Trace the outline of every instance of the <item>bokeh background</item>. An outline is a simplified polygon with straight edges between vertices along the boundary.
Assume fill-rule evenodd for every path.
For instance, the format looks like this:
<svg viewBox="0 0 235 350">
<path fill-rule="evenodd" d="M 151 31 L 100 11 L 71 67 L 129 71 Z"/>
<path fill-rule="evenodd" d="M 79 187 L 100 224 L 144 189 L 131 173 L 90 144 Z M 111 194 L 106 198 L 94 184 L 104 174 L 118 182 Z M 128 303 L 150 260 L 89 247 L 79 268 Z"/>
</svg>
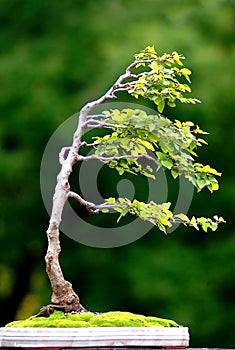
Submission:
<svg viewBox="0 0 235 350">
<path fill-rule="evenodd" d="M 191 341 L 190 345 L 196 347 L 234 347 L 235 289 L 235 234 L 234 230 L 235 200 L 234 163 L 235 129 L 234 113 L 235 105 L 235 2 L 227 0 L 85 0 L 50 1 L 23 0 L 0 0 L 0 80 L 1 84 L 0 103 L 0 261 L 0 326 L 14 319 L 24 318 L 37 312 L 41 306 L 49 303 L 51 291 L 45 271 L 44 258 L 47 243 L 45 233 L 49 218 L 42 201 L 40 190 L 40 164 L 44 149 L 51 135 L 62 122 L 75 113 L 88 101 L 96 98 L 105 92 L 132 59 L 133 55 L 148 45 L 154 45 L 160 54 L 176 50 L 187 57 L 186 65 L 193 70 L 192 81 L 193 95 L 204 102 L 199 106 L 179 106 L 174 110 L 165 110 L 169 117 L 185 120 L 192 119 L 211 134 L 206 138 L 210 145 L 200 151 L 200 161 L 211 165 L 222 172 L 221 190 L 213 195 L 204 191 L 195 196 L 189 212 L 199 216 L 223 215 L 228 222 L 213 233 L 203 233 L 181 227 L 167 237 L 155 228 L 141 239 L 127 246 L 111 249 L 101 249 L 88 247 L 75 242 L 62 234 L 61 241 L 63 249 L 61 261 L 66 278 L 70 280 L 81 297 L 82 304 L 94 311 L 122 310 L 174 319 L 179 323 L 190 327 Z"/>
</svg>

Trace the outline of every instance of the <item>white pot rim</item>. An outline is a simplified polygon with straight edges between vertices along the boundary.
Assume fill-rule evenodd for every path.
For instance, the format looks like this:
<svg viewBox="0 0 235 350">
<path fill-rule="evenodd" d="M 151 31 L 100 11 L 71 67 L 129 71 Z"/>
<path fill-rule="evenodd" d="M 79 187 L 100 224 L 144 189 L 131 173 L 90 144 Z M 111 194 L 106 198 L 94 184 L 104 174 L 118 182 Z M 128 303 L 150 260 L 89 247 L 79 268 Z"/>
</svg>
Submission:
<svg viewBox="0 0 235 350">
<path fill-rule="evenodd" d="M 148 346 L 155 347 L 179 347 L 183 348 L 189 346 L 189 334 L 188 327 L 99 327 L 77 328 L 29 328 L 3 327 L 0 330 L 0 347 L 12 347 L 35 348 L 61 348 L 74 347 L 78 348 L 83 347 L 118 347 L 137 346 L 144 347 Z"/>
</svg>

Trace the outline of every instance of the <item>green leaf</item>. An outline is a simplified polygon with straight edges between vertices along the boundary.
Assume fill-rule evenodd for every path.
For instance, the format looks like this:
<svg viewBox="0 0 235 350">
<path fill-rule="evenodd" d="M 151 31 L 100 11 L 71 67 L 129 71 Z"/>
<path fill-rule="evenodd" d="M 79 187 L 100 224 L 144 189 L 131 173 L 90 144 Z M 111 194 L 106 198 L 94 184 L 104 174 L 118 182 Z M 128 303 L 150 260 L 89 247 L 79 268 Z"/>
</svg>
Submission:
<svg viewBox="0 0 235 350">
<path fill-rule="evenodd" d="M 173 161 L 170 159 L 163 161 L 160 163 L 166 168 L 170 170 L 171 169 L 173 165 Z"/>
<path fill-rule="evenodd" d="M 111 198 L 106 199 L 106 202 L 110 204 L 115 204 L 116 203 L 116 199 L 113 197 L 109 197 Z"/>
<path fill-rule="evenodd" d="M 120 216 L 118 217 L 117 222 L 118 223 L 122 217 L 123 217 L 128 213 L 130 209 L 128 207 L 124 207 L 121 212 Z"/>
<path fill-rule="evenodd" d="M 208 187 L 211 192 L 216 191 L 219 189 L 219 185 L 217 180 L 215 179 L 212 181 L 211 181 L 209 186 Z"/>
<path fill-rule="evenodd" d="M 156 152 L 157 158 L 158 156 L 159 161 L 161 164 L 161 165 L 170 170 L 171 169 L 173 165 L 173 161 L 171 160 L 167 154 L 160 152 Z"/>
<path fill-rule="evenodd" d="M 185 214 L 181 213 L 180 214 L 176 214 L 175 217 L 176 217 L 183 221 L 184 222 L 188 223 L 191 221 L 189 219 Z"/>
<path fill-rule="evenodd" d="M 182 66 L 183 64 L 180 59 L 180 54 L 179 56 L 178 52 L 175 51 L 172 53 L 173 57 L 174 60 L 177 64 Z"/>
<path fill-rule="evenodd" d="M 207 231 L 210 226 L 210 224 L 206 222 L 207 223 L 202 223 L 202 228 L 206 233 Z"/>
<path fill-rule="evenodd" d="M 179 175 L 180 174 L 176 171 L 172 169 L 171 172 L 173 178 L 176 179 Z"/>
<path fill-rule="evenodd" d="M 187 81 L 191 82 L 189 76 L 190 74 L 191 76 L 191 71 L 187 68 L 182 68 L 180 71 L 183 76 L 187 79 Z"/>
<path fill-rule="evenodd" d="M 154 148 L 151 142 L 144 140 L 140 139 L 136 140 L 143 145 L 145 147 L 150 150 L 154 151 Z"/>
<path fill-rule="evenodd" d="M 190 225 L 193 226 L 196 230 L 200 230 L 199 229 L 196 218 L 193 216 L 190 221 Z"/>
<path fill-rule="evenodd" d="M 182 124 L 179 120 L 175 120 L 175 124 L 177 128 L 182 128 Z"/>
<path fill-rule="evenodd" d="M 173 108 L 176 107 L 176 103 L 168 100 L 167 103 L 168 106 Z"/>
<path fill-rule="evenodd" d="M 154 62 L 151 62 L 150 66 L 153 70 L 157 72 L 159 68 L 159 66 L 157 62 L 156 61 L 152 61 Z"/>
<path fill-rule="evenodd" d="M 144 66 L 146 65 L 145 62 L 140 62 L 142 63 L 139 63 L 134 67 L 138 68 L 142 66 L 146 67 Z"/>
<path fill-rule="evenodd" d="M 198 191 L 202 190 L 206 185 L 206 181 L 203 179 L 199 179 L 201 178 L 197 179 L 196 180 L 196 185 L 198 189 Z"/>
<path fill-rule="evenodd" d="M 155 130 L 156 127 L 154 123 L 150 123 L 148 126 L 150 132 L 153 132 L 151 131 Z"/>
<path fill-rule="evenodd" d="M 219 217 L 218 222 L 221 223 L 226 223 L 226 222 L 223 217 Z"/>
<path fill-rule="evenodd" d="M 124 169 L 118 169 L 118 171 L 119 175 L 123 175 L 124 171 Z"/>
<path fill-rule="evenodd" d="M 162 100 L 158 103 L 157 108 L 160 113 L 162 113 L 165 107 L 165 102 L 166 101 Z"/>
<path fill-rule="evenodd" d="M 166 228 L 163 224 L 159 223 L 157 223 L 158 228 L 166 234 L 167 234 Z"/>
</svg>

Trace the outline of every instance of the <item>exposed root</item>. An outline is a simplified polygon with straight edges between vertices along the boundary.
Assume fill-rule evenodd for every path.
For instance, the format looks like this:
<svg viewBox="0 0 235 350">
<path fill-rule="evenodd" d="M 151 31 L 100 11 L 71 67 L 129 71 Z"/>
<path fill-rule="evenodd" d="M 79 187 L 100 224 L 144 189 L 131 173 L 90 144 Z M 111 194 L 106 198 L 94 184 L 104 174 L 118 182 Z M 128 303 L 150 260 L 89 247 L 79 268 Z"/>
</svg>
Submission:
<svg viewBox="0 0 235 350">
<path fill-rule="evenodd" d="M 50 305 L 43 306 L 37 314 L 33 316 L 34 318 L 41 317 L 48 317 L 55 311 L 63 311 L 65 315 L 70 313 L 73 314 L 80 314 L 86 312 L 88 312 L 94 315 L 99 315 L 103 313 L 101 312 L 92 312 L 87 310 L 83 307 L 82 306 L 78 309 L 77 310 L 67 311 L 67 305 L 62 305 L 48 304 Z"/>
<path fill-rule="evenodd" d="M 64 311 L 62 312 L 67 313 L 67 305 L 63 305 L 49 304 L 50 305 L 43 306 L 40 310 L 34 317 L 49 317 L 55 310 L 60 311 Z M 80 313 L 87 312 L 87 310 L 85 308 L 81 306 L 80 308 L 76 310 L 72 310 L 71 312 L 76 313 Z"/>
</svg>

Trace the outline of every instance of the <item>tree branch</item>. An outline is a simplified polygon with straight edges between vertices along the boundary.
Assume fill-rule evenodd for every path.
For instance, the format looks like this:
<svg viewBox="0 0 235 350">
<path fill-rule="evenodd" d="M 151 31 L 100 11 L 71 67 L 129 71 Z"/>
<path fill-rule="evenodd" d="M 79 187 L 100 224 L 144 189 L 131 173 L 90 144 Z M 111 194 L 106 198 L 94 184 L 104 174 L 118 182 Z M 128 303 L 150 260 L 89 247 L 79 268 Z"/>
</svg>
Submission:
<svg viewBox="0 0 235 350">
<path fill-rule="evenodd" d="M 144 60 L 137 59 L 127 67 L 126 71 L 127 75 L 129 73 L 130 76 L 131 74 L 131 69 L 135 68 L 138 64 L 145 63 L 150 63 L 156 60 L 155 58 L 151 59 L 142 59 Z"/>
<path fill-rule="evenodd" d="M 115 160 L 127 159 L 131 159 L 135 160 L 140 158 L 144 158 L 148 159 L 152 161 L 159 166 L 160 164 L 157 160 L 146 153 L 147 154 L 142 154 L 134 156 L 132 155 L 113 156 L 108 157 L 98 156 L 94 154 L 87 156 L 83 156 L 79 154 L 77 154 L 77 156 L 76 160 L 79 161 L 98 160 L 102 162 L 110 161 Z"/>
<path fill-rule="evenodd" d="M 86 209 L 90 212 L 94 214 L 98 213 L 99 211 L 105 208 L 110 208 L 110 209 L 115 207 L 117 205 L 113 204 L 110 204 L 105 202 L 101 204 L 98 205 L 88 201 L 84 200 L 80 195 L 75 192 L 71 191 L 69 191 L 67 196 L 69 197 L 67 198 L 72 198 L 74 199 L 80 204 L 86 207 Z"/>
<path fill-rule="evenodd" d="M 94 207 L 95 205 L 94 203 L 87 201 L 80 196 L 80 195 L 73 191 L 69 191 L 67 194 L 67 198 L 72 198 L 74 199 L 82 205 L 86 207 Z"/>
<path fill-rule="evenodd" d="M 94 120 L 90 119 L 92 120 L 87 121 L 87 126 L 91 128 L 91 127 L 94 128 L 108 128 L 125 129 L 129 127 L 127 126 L 119 125 L 117 124 L 109 123 L 102 121 Z M 91 122 L 96 123 L 94 124 L 90 124 Z"/>
</svg>

